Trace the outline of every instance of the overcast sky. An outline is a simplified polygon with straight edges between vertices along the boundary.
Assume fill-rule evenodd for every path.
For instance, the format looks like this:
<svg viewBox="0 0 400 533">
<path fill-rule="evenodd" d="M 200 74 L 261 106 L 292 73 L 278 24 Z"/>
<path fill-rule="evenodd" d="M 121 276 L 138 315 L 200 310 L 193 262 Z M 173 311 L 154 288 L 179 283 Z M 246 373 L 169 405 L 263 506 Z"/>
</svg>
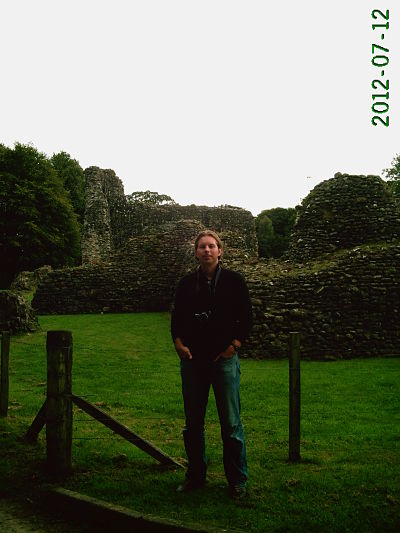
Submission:
<svg viewBox="0 0 400 533">
<path fill-rule="evenodd" d="M 12 147 L 14 142 L 29 143 L 48 155 L 65 150 L 85 168 L 93 165 L 114 170 L 124 183 L 125 193 L 149 190 L 172 196 L 180 204 L 216 205 L 227 204 L 243 207 L 255 214 L 272 207 L 294 207 L 320 182 L 339 172 L 382 175 L 400 149 L 400 2 L 393 0 L 293 0 L 271 1 L 201 0 L 0 0 L 1 85 L 0 142 Z M 389 99 L 374 100 L 389 103 L 390 127 L 372 126 L 372 94 L 385 94 L 386 90 L 371 88 L 372 79 L 389 80 Z M 372 20 L 372 9 L 389 9 L 389 30 L 372 30 L 371 23 L 386 23 L 383 18 Z M 371 66 L 373 42 L 390 50 L 376 53 L 390 58 L 388 66 Z"/>
</svg>

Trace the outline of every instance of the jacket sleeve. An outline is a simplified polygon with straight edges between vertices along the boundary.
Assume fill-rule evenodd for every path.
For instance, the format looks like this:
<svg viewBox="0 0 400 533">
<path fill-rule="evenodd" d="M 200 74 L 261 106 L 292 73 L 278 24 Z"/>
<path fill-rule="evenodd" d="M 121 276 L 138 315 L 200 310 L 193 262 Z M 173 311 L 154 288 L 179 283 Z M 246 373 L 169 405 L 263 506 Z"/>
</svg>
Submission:
<svg viewBox="0 0 400 533">
<path fill-rule="evenodd" d="M 237 317 L 234 329 L 234 333 L 235 337 L 242 342 L 248 337 L 251 332 L 253 322 L 252 315 L 252 306 L 247 285 L 242 275 L 238 274 L 238 285 L 236 293 Z"/>
<path fill-rule="evenodd" d="M 185 296 L 184 283 L 182 278 L 177 287 L 173 304 L 171 315 L 171 335 L 174 342 L 177 337 L 181 338 L 184 336 L 185 324 Z"/>
</svg>

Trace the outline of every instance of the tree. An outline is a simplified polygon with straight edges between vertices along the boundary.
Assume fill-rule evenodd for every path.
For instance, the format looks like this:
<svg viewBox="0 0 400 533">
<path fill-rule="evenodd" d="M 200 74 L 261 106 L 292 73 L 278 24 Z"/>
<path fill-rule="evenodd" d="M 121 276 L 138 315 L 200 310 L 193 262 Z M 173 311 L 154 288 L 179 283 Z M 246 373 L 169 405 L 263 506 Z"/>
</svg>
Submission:
<svg viewBox="0 0 400 533">
<path fill-rule="evenodd" d="M 134 192 L 126 196 L 127 201 L 130 203 L 140 203 L 150 205 L 172 205 L 176 203 L 170 196 L 147 190 L 148 191 L 140 191 Z"/>
<path fill-rule="evenodd" d="M 280 207 L 262 211 L 256 218 L 256 228 L 259 247 L 259 256 L 269 258 L 277 258 L 282 256 L 284 252 L 288 249 L 289 245 L 291 231 L 295 222 L 296 212 L 295 208 L 281 208 Z"/>
<path fill-rule="evenodd" d="M 65 189 L 69 192 L 71 203 L 80 223 L 83 224 L 84 211 L 85 207 L 85 178 L 83 170 L 78 161 L 72 158 L 68 153 L 61 151 L 61 152 L 52 156 L 50 160 L 53 167 L 57 171 L 59 176 L 62 180 Z"/>
<path fill-rule="evenodd" d="M 55 268 L 77 264 L 80 258 L 80 235 L 79 226 L 68 195 L 60 178 L 45 154 L 38 152 L 34 147 L 17 143 L 13 149 L 0 145 L 0 255 L 1 259 L 0 272 L 0 286 L 6 286 L 19 271 L 31 270 L 48 263 Z"/>
<path fill-rule="evenodd" d="M 260 257 L 270 257 L 270 244 L 273 240 L 274 232 L 271 219 L 267 215 L 263 210 L 256 218 L 255 222 L 256 226 L 256 230 L 258 242 L 258 251 Z"/>
<path fill-rule="evenodd" d="M 397 154 L 392 161 L 392 168 L 384 169 L 383 172 L 386 177 L 389 181 L 388 185 L 396 197 L 396 198 L 400 200 L 400 154 Z"/>
</svg>

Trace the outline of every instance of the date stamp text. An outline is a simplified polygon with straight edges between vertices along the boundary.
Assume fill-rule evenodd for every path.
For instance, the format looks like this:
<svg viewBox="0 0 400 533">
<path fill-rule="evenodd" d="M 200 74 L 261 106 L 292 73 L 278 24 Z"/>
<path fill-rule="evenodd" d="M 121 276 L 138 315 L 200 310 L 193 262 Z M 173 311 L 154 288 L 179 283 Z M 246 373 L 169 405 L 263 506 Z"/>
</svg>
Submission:
<svg viewBox="0 0 400 533">
<path fill-rule="evenodd" d="M 387 72 L 389 63 L 389 48 L 383 45 L 389 29 L 389 10 L 384 10 L 374 9 L 371 14 L 372 20 L 372 29 L 374 33 L 374 42 L 372 45 L 372 55 L 371 64 L 376 68 L 374 78 L 371 84 L 372 90 L 372 104 L 371 109 L 373 113 L 371 123 L 375 126 L 379 125 L 389 127 L 389 81 Z"/>
</svg>

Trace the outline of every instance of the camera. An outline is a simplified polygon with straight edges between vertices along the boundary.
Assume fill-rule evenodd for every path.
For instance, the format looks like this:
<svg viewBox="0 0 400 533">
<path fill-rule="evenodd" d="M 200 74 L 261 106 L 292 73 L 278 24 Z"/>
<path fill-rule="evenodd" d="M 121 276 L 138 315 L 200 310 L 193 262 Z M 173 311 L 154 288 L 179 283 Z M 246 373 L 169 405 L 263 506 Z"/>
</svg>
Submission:
<svg viewBox="0 0 400 533">
<path fill-rule="evenodd" d="M 200 313 L 195 313 L 195 315 L 194 315 L 196 320 L 201 323 L 206 323 L 209 319 L 211 315 L 211 311 L 204 311 Z"/>
</svg>

